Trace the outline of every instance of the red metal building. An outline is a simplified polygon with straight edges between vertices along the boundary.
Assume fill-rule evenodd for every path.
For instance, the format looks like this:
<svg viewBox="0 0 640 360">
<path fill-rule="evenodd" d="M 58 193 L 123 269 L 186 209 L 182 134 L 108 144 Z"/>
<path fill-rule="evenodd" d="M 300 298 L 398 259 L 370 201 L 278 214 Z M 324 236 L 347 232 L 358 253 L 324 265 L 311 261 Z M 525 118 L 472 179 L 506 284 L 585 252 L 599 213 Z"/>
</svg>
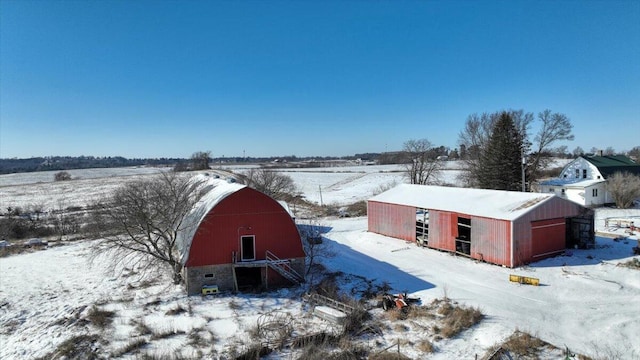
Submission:
<svg viewBox="0 0 640 360">
<path fill-rule="evenodd" d="M 454 252 L 472 258 L 510 267 L 515 267 L 561 253 L 568 247 L 586 247 L 594 245 L 593 212 L 572 202 L 550 194 L 515 192 L 491 190 L 402 184 L 368 200 L 368 231 L 408 241 L 415 241 L 419 244 L 436 249 Z"/>
<path fill-rule="evenodd" d="M 199 294 L 203 288 L 216 287 L 220 290 L 240 290 L 244 288 L 268 287 L 272 285 L 303 282 L 305 254 L 295 222 L 287 208 L 272 198 L 256 190 L 240 184 L 211 179 L 208 186 L 212 187 L 186 218 L 184 229 L 178 234 L 178 244 L 188 294 Z"/>
</svg>

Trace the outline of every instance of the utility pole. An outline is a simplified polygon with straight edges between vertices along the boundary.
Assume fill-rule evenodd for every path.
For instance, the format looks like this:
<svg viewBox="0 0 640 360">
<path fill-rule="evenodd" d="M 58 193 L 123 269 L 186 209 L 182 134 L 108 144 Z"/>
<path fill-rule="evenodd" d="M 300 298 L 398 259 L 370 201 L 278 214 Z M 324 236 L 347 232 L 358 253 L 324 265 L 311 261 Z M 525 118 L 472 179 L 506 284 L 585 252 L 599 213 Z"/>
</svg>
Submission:
<svg viewBox="0 0 640 360">
<path fill-rule="evenodd" d="M 524 149 L 525 148 L 521 147 L 521 155 L 522 161 L 521 161 L 522 181 L 522 192 L 526 192 L 526 185 L 525 172 L 526 158 L 524 154 Z"/>
</svg>

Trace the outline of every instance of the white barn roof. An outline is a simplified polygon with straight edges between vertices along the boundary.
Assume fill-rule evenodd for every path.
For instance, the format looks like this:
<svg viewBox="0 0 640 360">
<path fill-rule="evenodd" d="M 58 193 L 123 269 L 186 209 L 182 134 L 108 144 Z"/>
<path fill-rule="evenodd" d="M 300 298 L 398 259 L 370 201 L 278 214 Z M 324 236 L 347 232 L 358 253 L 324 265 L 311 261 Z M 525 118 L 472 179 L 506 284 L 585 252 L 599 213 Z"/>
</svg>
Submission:
<svg viewBox="0 0 640 360">
<path fill-rule="evenodd" d="M 236 183 L 230 183 L 224 180 L 197 176 L 193 179 L 199 181 L 205 179 L 206 181 L 203 186 L 211 188 L 200 200 L 189 214 L 184 218 L 183 227 L 179 232 L 177 236 L 176 243 L 182 264 L 185 264 L 188 259 L 191 243 L 199 225 L 208 213 L 212 209 L 225 198 L 230 195 L 247 186 Z"/>
<path fill-rule="evenodd" d="M 369 199 L 371 201 L 403 205 L 434 210 L 441 210 L 471 215 L 512 221 L 553 198 L 555 194 L 547 194 L 494 190 L 450 187 L 402 184 Z"/>
</svg>

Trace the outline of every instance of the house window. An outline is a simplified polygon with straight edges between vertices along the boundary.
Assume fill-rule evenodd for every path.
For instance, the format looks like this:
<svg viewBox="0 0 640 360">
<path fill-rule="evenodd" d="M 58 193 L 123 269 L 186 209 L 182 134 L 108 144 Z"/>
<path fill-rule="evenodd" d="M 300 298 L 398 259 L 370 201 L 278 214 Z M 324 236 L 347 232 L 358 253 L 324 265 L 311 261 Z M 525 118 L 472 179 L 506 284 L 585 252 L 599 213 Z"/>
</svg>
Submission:
<svg viewBox="0 0 640 360">
<path fill-rule="evenodd" d="M 561 189 L 561 193 L 564 197 L 565 193 L 565 189 Z"/>
<path fill-rule="evenodd" d="M 583 178 L 585 178 L 586 180 L 587 176 L 587 170 L 585 169 L 583 169 Z"/>
<path fill-rule="evenodd" d="M 566 172 L 563 176 L 565 179 L 567 176 Z"/>
<path fill-rule="evenodd" d="M 578 178 L 579 178 L 580 173 L 580 169 L 576 169 L 575 173 L 576 171 L 576 173 L 575 177 Z"/>
<path fill-rule="evenodd" d="M 598 195 L 598 189 L 592 189 L 592 195 L 593 197 L 597 197 Z"/>
</svg>

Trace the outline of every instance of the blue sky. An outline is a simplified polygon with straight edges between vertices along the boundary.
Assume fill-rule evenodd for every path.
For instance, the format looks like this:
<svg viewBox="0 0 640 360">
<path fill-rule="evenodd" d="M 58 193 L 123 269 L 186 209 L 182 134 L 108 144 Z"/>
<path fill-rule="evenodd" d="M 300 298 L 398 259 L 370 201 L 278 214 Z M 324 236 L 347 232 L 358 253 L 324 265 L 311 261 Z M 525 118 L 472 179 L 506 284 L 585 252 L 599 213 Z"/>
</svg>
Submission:
<svg viewBox="0 0 640 360">
<path fill-rule="evenodd" d="M 575 141 L 563 143 L 569 147 L 629 149 L 640 144 L 640 1 L 211 1 L 125 0 L 50 1 L 0 0 L 0 158 L 58 155 L 78 155 L 144 157 L 189 157 L 194 151 L 211 151 L 213 156 L 343 156 L 358 153 L 400 150 L 406 140 L 426 138 L 435 144 L 454 148 L 468 114 L 520 108 L 535 113 L 548 109 L 566 114 L 574 125 Z"/>
</svg>

